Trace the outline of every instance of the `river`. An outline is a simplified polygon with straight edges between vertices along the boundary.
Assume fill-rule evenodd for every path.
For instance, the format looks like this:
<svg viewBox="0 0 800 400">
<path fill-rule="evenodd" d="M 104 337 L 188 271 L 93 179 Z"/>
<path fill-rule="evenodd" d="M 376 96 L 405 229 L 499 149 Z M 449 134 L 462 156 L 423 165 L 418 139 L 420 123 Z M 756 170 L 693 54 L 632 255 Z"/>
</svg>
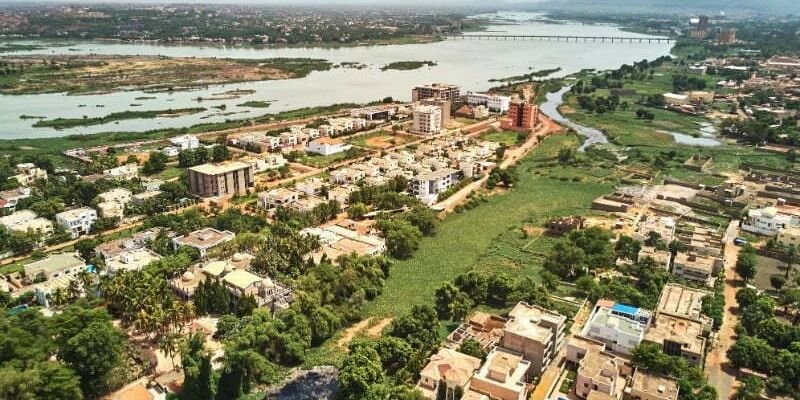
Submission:
<svg viewBox="0 0 800 400">
<path fill-rule="evenodd" d="M 576 42 L 453 39 L 427 44 L 325 48 L 261 48 L 206 46 L 182 46 L 105 42 L 85 42 L 14 54 L 88 54 L 159 55 L 177 57 L 219 57 L 255 59 L 277 57 L 305 57 L 326 59 L 334 63 L 353 62 L 367 64 L 365 69 L 339 68 L 312 73 L 306 78 L 209 86 L 200 90 L 152 94 L 134 91 L 74 96 L 63 94 L 17 95 L 0 95 L 0 139 L 37 138 L 115 131 L 143 131 L 162 128 L 184 127 L 203 122 L 218 122 L 307 107 L 349 102 L 364 103 L 390 96 L 400 100 L 410 100 L 410 88 L 418 83 L 445 82 L 459 84 L 464 90 L 481 91 L 494 86 L 490 79 L 524 74 L 536 70 L 562 68 L 555 76 L 565 75 L 585 69 L 611 69 L 625 63 L 660 57 L 669 53 L 671 44 L 642 43 Z M 554 23 L 542 20 L 538 14 L 504 12 L 496 15 L 504 21 L 488 27 L 489 32 L 514 34 L 647 37 L 640 34 L 625 32 L 613 26 L 572 23 Z M 36 120 L 18 118 L 23 115 L 57 118 L 97 117 L 128 110 L 162 110 L 200 106 L 208 108 L 205 112 L 179 117 L 127 120 L 100 125 L 59 130 L 32 127 Z M 410 71 L 380 71 L 381 67 L 393 61 L 432 60 L 438 65 Z M 234 89 L 248 89 L 256 92 L 236 99 L 198 102 L 193 99 L 209 97 Z M 240 107 L 236 105 L 251 100 L 274 101 L 268 109 Z M 224 112 L 213 108 L 223 104 L 227 107 Z M 136 97 L 156 97 L 137 101 Z M 142 104 L 132 108 L 131 103 Z"/>
<path fill-rule="evenodd" d="M 540 107 L 541 112 L 557 122 L 574 130 L 586 138 L 582 145 L 578 150 L 582 152 L 591 145 L 608 143 L 608 139 L 604 133 L 597 129 L 580 125 L 563 116 L 558 109 L 564 102 L 564 95 L 570 90 L 571 86 L 566 86 L 556 92 L 548 93 L 546 97 L 546 101 Z"/>
</svg>

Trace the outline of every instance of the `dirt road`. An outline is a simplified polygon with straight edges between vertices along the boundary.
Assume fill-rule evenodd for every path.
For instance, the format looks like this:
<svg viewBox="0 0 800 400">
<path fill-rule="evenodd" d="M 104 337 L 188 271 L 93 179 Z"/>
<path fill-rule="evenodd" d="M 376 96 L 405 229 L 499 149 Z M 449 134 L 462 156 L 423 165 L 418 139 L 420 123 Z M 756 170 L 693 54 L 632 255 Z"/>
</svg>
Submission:
<svg viewBox="0 0 800 400">
<path fill-rule="evenodd" d="M 738 322 L 738 317 L 735 313 L 738 309 L 738 304 L 736 300 L 736 293 L 738 289 L 738 277 L 734 268 L 740 248 L 732 244 L 733 239 L 738 235 L 738 221 L 732 221 L 728 228 L 724 239 L 726 244 L 725 257 L 725 280 L 724 287 L 725 309 L 723 322 L 718 334 L 718 339 L 713 348 L 708 354 L 706 360 L 706 371 L 709 384 L 717 389 L 719 399 L 726 400 L 730 399 L 738 384 L 736 376 L 737 371 L 728 364 L 727 351 L 735 342 L 736 336 L 734 329 Z"/>
</svg>

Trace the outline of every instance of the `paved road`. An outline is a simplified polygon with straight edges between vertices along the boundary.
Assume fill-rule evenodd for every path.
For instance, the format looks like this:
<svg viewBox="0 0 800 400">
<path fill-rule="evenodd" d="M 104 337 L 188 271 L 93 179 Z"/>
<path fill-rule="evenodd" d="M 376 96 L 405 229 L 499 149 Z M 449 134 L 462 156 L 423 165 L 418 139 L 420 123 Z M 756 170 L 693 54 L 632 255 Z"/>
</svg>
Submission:
<svg viewBox="0 0 800 400">
<path fill-rule="evenodd" d="M 727 351 L 735 342 L 736 336 L 734 329 L 738 322 L 738 317 L 735 313 L 739 307 L 735 297 L 738 289 L 738 283 L 739 278 L 734 269 L 740 248 L 732 244 L 733 239 L 738 236 L 738 221 L 734 220 L 729 226 L 724 239 L 726 244 L 725 257 L 725 282 L 724 286 L 725 312 L 723 322 L 718 333 L 718 339 L 713 348 L 708 354 L 706 360 L 706 372 L 709 384 L 717 389 L 719 399 L 726 400 L 730 399 L 738 384 L 736 376 L 737 371 L 728 364 Z"/>
</svg>

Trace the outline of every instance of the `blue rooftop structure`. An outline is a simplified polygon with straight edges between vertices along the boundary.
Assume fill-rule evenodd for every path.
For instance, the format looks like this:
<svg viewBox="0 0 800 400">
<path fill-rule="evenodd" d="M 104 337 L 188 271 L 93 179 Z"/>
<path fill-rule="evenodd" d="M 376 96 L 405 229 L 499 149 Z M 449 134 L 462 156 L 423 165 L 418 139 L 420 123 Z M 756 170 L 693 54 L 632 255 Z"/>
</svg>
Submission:
<svg viewBox="0 0 800 400">
<path fill-rule="evenodd" d="M 648 324 L 650 319 L 651 315 L 650 311 L 629 305 L 624 304 L 620 303 L 615 303 L 611 308 L 611 313 L 620 316 L 625 317 L 630 319 L 644 324 Z"/>
<path fill-rule="evenodd" d="M 620 303 L 615 303 L 613 307 L 612 306 L 612 310 L 620 313 L 632 315 L 636 315 L 640 309 L 637 307 Z"/>
</svg>

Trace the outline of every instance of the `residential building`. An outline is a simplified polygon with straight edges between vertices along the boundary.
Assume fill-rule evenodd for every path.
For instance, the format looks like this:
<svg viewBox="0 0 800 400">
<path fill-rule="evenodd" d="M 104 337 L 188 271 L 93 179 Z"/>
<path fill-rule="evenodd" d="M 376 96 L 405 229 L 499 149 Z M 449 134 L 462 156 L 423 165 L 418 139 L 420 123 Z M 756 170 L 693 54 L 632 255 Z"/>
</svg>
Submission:
<svg viewBox="0 0 800 400">
<path fill-rule="evenodd" d="M 539 375 L 549 364 L 553 357 L 560 349 L 564 341 L 564 332 L 566 324 L 566 317 L 557 313 L 538 306 L 520 302 L 510 311 L 508 321 L 505 326 L 502 342 L 502 347 L 514 351 L 523 355 L 525 359 L 531 362 L 530 374 Z"/>
<path fill-rule="evenodd" d="M 365 108 L 355 109 L 351 111 L 351 116 L 354 118 L 363 118 L 369 121 L 383 120 L 387 120 L 391 118 L 396 112 L 396 107 L 367 107 Z"/>
<path fill-rule="evenodd" d="M 412 90 L 412 102 L 416 102 L 428 99 L 441 99 L 455 102 L 460 97 L 460 88 L 455 85 L 440 83 L 434 83 L 427 85 L 421 85 L 415 86 Z"/>
<path fill-rule="evenodd" d="M 128 203 L 132 201 L 132 192 L 123 188 L 115 188 L 98 195 L 100 202 L 96 205 L 101 217 L 106 218 L 123 218 L 125 208 Z"/>
<path fill-rule="evenodd" d="M 428 105 L 422 105 L 414 108 L 412 118 L 412 127 L 411 132 L 416 134 L 430 136 L 440 134 L 442 127 L 442 110 L 440 107 Z"/>
<path fill-rule="evenodd" d="M 718 275 L 723 266 L 723 260 L 715 257 L 700 255 L 688 252 L 678 252 L 674 258 L 673 273 L 675 277 L 689 280 L 701 283 L 712 287 L 716 276 Z"/>
<path fill-rule="evenodd" d="M 299 191 L 307 196 L 312 196 L 316 195 L 321 192 L 324 187 L 326 187 L 326 183 L 319 178 L 311 178 L 306 180 L 299 182 L 295 185 L 295 190 Z"/>
<path fill-rule="evenodd" d="M 56 214 L 56 222 L 70 233 L 73 238 L 76 238 L 82 235 L 87 234 L 91 231 L 92 224 L 97 220 L 98 216 L 97 211 L 88 207 L 81 207 Z"/>
<path fill-rule="evenodd" d="M 741 226 L 742 230 L 753 233 L 769 236 L 777 236 L 780 230 L 791 225 L 792 219 L 790 215 L 780 213 L 776 207 L 767 207 L 760 209 L 754 209 L 748 210 L 747 217 L 742 221 Z"/>
<path fill-rule="evenodd" d="M 494 347 L 499 344 L 503 337 L 507 319 L 491 314 L 480 312 L 476 312 L 471 316 L 467 322 L 463 323 L 448 336 L 448 341 L 455 345 L 459 345 L 468 340 L 474 340 L 480 344 L 481 348 L 487 352 Z"/>
<path fill-rule="evenodd" d="M 624 391 L 626 381 L 624 374 L 628 369 L 623 360 L 607 350 L 605 343 L 578 336 L 573 336 L 568 341 L 566 347 L 566 360 L 577 368 L 574 386 L 575 394 L 580 398 L 589 400 L 601 396 L 609 396 L 605 398 L 619 399 Z"/>
<path fill-rule="evenodd" d="M 110 258 L 105 260 L 106 271 L 110 274 L 114 274 L 120 271 L 136 271 L 140 270 L 144 267 L 153 262 L 162 259 L 160 255 L 145 247 L 123 251 Z"/>
<path fill-rule="evenodd" d="M 31 188 L 21 187 L 20 188 L 12 189 L 0 192 L 0 207 L 6 212 L 14 212 L 19 201 L 31 197 Z"/>
<path fill-rule="evenodd" d="M 200 147 L 200 141 L 196 136 L 187 134 L 185 135 L 178 136 L 169 139 L 170 143 L 181 151 L 188 150 L 192 150 Z"/>
<path fill-rule="evenodd" d="M 422 201 L 427 204 L 432 204 L 436 202 L 440 193 L 444 192 L 460 180 L 461 172 L 455 169 L 449 168 L 444 168 L 439 170 L 422 173 L 411 178 L 409 184 L 411 193 Z"/>
<path fill-rule="evenodd" d="M 800 227 L 789 226 L 785 228 L 780 229 L 778 233 L 777 240 L 778 243 L 785 246 L 794 245 L 800 249 Z"/>
<path fill-rule="evenodd" d="M 258 194 L 258 207 L 268 210 L 274 209 L 278 207 L 285 207 L 297 201 L 302 193 L 297 191 L 285 188 L 278 188 L 263 192 Z"/>
<path fill-rule="evenodd" d="M 683 357 L 693 364 L 702 367 L 705 350 L 706 340 L 703 336 L 704 332 L 704 324 L 698 321 L 664 313 L 658 313 L 654 319 L 652 325 L 648 328 L 644 338 L 645 342 L 653 343 L 662 347 L 664 353 L 670 355 Z"/>
<path fill-rule="evenodd" d="M 208 251 L 222 244 L 230 241 L 234 239 L 235 235 L 233 232 L 227 231 L 221 231 L 208 227 L 190 233 L 186 235 L 174 237 L 172 240 L 173 246 L 176 250 L 182 246 L 186 246 L 195 248 L 200 252 L 200 256 L 204 258 L 208 255 Z"/>
<path fill-rule="evenodd" d="M 76 275 L 81 271 L 85 270 L 86 266 L 85 261 L 75 253 L 68 253 L 54 253 L 40 260 L 34 261 L 23 266 L 24 276 L 24 281 L 28 283 L 40 282 L 52 280 L 67 275 Z"/>
<path fill-rule="evenodd" d="M 247 194 L 249 189 L 254 187 L 254 169 L 250 164 L 234 161 L 230 161 L 219 164 L 205 164 L 189 168 L 189 188 L 191 193 L 200 197 L 224 197 L 236 195 L 243 195 Z"/>
<path fill-rule="evenodd" d="M 328 137 L 323 137 L 308 142 L 307 147 L 307 151 L 309 152 L 326 156 L 343 152 L 348 150 L 353 147 L 340 139 Z"/>
<path fill-rule="evenodd" d="M 107 169 L 103 171 L 103 177 L 107 179 L 116 180 L 130 180 L 134 179 L 138 177 L 138 165 L 135 163 L 130 163 L 115 168 Z"/>
<path fill-rule="evenodd" d="M 472 105 L 484 105 L 491 111 L 502 113 L 508 112 L 511 101 L 511 97 L 492 94 L 482 93 L 467 92 L 466 99 L 467 104 Z"/>
<path fill-rule="evenodd" d="M 642 247 L 638 254 L 638 260 L 651 259 L 660 267 L 664 268 L 667 272 L 670 270 L 672 254 L 668 251 L 664 250 L 659 250 L 652 246 L 642 246 Z"/>
<path fill-rule="evenodd" d="M 624 354 L 632 354 L 633 349 L 640 344 L 644 337 L 645 329 L 649 320 L 649 312 L 638 308 L 599 299 L 585 326 L 582 335 L 588 338 L 603 342 L 608 350 Z"/>
<path fill-rule="evenodd" d="M 18 174 L 12 177 L 18 182 L 20 186 L 26 187 L 41 179 L 46 180 L 48 176 L 47 171 L 41 168 L 36 167 L 36 165 L 32 163 L 22 163 L 16 165 L 17 170 Z"/>
<path fill-rule="evenodd" d="M 154 228 L 149 230 L 136 233 L 131 238 L 124 238 L 102 243 L 95 247 L 94 250 L 96 255 L 103 258 L 106 263 L 124 253 L 144 248 L 147 244 L 158 236 L 160 229 L 158 228 Z"/>
<path fill-rule="evenodd" d="M 338 202 L 341 206 L 345 206 L 349 203 L 350 195 L 354 192 L 358 191 L 360 187 L 353 185 L 345 185 L 343 186 L 337 186 L 329 190 L 327 194 L 327 200 L 334 200 Z"/>
<path fill-rule="evenodd" d="M 656 375 L 652 375 L 638 368 L 634 373 L 630 383 L 629 387 L 625 389 L 626 397 L 632 400 L 677 400 L 679 392 L 679 385 L 677 381 L 673 379 Z"/>
<path fill-rule="evenodd" d="M 692 288 L 675 283 L 667 283 L 662 290 L 657 311 L 659 313 L 663 313 L 697 321 L 703 325 L 703 332 L 710 332 L 713 325 L 713 320 L 707 316 L 702 314 L 702 308 L 703 298 L 714 295 L 710 292 L 705 290 Z"/>
<path fill-rule="evenodd" d="M 458 399 L 457 394 L 463 392 L 474 372 L 480 368 L 481 362 L 480 358 L 473 357 L 448 348 L 441 348 L 438 353 L 433 355 L 420 373 L 420 378 L 416 387 L 424 396 L 432 400 L 437 399 L 440 391 L 445 393 L 445 399 Z"/>
<path fill-rule="evenodd" d="M 666 243 L 670 243 L 674 236 L 676 225 L 674 218 L 670 217 L 659 217 L 652 215 L 645 215 L 639 223 L 635 234 L 633 235 L 634 239 L 641 241 L 647 241 L 651 234 L 657 234 L 660 239 Z"/>
<path fill-rule="evenodd" d="M 34 232 L 48 238 L 53 232 L 53 225 L 51 221 L 43 217 L 39 217 L 35 212 L 28 210 L 21 210 L 0 218 L 0 225 L 4 226 L 9 232 Z"/>
<path fill-rule="evenodd" d="M 330 172 L 330 179 L 333 183 L 338 184 L 352 184 L 356 183 L 360 181 L 366 177 L 366 173 L 364 171 L 352 168 L 353 167 L 343 167 Z"/>
<path fill-rule="evenodd" d="M 525 101 L 518 100 L 510 102 L 507 117 L 501 120 L 501 129 L 512 130 L 530 131 L 537 125 L 539 112 L 538 107 Z"/>
<path fill-rule="evenodd" d="M 310 255 L 315 262 L 320 262 L 323 256 L 330 260 L 335 260 L 340 256 L 345 255 L 349 255 L 354 253 L 361 256 L 366 255 L 372 256 L 381 254 L 386 251 L 386 244 L 385 239 L 374 235 L 359 233 L 358 231 L 337 225 L 327 225 L 329 226 L 307 228 L 301 231 L 302 234 L 311 235 L 318 237 L 322 245 L 321 249 Z"/>
<path fill-rule="evenodd" d="M 528 395 L 528 387 L 526 380 L 530 366 L 530 362 L 524 359 L 522 355 L 496 346 L 487 356 L 483 365 L 473 376 L 466 390 L 483 394 L 494 400 L 526 400 Z"/>
</svg>

